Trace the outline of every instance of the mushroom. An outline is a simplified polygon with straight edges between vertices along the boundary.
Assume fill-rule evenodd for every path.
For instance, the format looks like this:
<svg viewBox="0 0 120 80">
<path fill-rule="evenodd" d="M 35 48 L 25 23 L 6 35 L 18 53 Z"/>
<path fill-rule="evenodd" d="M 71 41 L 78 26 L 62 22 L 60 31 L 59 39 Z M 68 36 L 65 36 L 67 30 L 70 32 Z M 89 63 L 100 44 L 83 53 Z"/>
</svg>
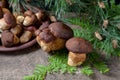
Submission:
<svg viewBox="0 0 120 80">
<path fill-rule="evenodd" d="M 32 32 L 28 31 L 24 31 L 20 38 L 20 42 L 23 43 L 25 43 L 29 41 L 32 37 Z"/>
<path fill-rule="evenodd" d="M 24 16 L 20 15 L 16 17 L 17 23 L 18 24 L 22 25 L 25 18 Z"/>
<path fill-rule="evenodd" d="M 19 36 L 21 34 L 22 30 L 22 26 L 21 25 L 17 25 L 17 26 L 10 29 L 11 32 L 15 35 Z"/>
<path fill-rule="evenodd" d="M 14 45 L 19 43 L 19 38 L 11 32 L 8 30 L 4 30 L 6 31 L 3 31 L 1 35 L 1 39 L 2 45 L 6 47 L 10 47 Z"/>
<path fill-rule="evenodd" d="M 82 64 L 86 59 L 86 53 L 88 53 L 92 52 L 92 46 L 90 42 L 82 38 L 76 37 L 74 37 L 70 39 L 66 42 L 66 47 L 69 51 L 68 60 L 68 65 L 73 66 L 77 66 Z"/>
<path fill-rule="evenodd" d="M 29 26 L 35 24 L 36 20 L 37 22 L 37 17 L 34 13 L 33 15 L 33 12 L 32 12 L 28 10 L 28 12 L 27 10 L 24 14 L 25 17 L 23 23 L 24 26 Z"/>
<path fill-rule="evenodd" d="M 0 29 L 5 30 L 10 28 L 11 27 L 15 27 L 16 25 L 16 20 L 14 16 L 10 13 L 5 13 L 3 17 L 3 18 L 0 19 Z"/>
<path fill-rule="evenodd" d="M 72 37 L 73 37 L 73 32 L 71 28 L 61 22 L 56 22 L 51 24 L 48 26 L 49 27 L 44 29 L 40 32 L 38 31 L 37 30 L 36 35 L 38 35 L 36 39 L 38 43 L 44 51 L 48 52 L 56 50 L 58 50 L 65 47 L 65 44 L 66 40 Z"/>
<path fill-rule="evenodd" d="M 34 14 L 36 15 L 39 22 L 45 22 L 43 21 L 47 20 L 48 16 L 46 12 L 44 10 L 40 10 L 36 13 Z"/>
</svg>

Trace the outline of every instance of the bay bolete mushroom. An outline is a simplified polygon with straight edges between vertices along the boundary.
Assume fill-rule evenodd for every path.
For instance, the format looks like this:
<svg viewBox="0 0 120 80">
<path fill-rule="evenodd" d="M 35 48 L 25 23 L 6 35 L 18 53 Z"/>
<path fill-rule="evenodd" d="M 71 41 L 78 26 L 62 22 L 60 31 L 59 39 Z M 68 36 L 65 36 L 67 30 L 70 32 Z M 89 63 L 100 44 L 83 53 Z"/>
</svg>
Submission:
<svg viewBox="0 0 120 80">
<path fill-rule="evenodd" d="M 58 50 L 65 47 L 65 44 L 66 40 L 72 37 L 73 37 L 73 33 L 72 29 L 63 23 L 61 22 L 57 22 L 50 24 L 48 27 L 48 28 L 43 29 L 41 32 L 38 31 L 39 34 L 40 32 L 39 36 L 38 35 L 36 39 L 39 44 L 44 51 L 48 52 L 56 50 Z"/>
<path fill-rule="evenodd" d="M 25 18 L 23 15 L 18 15 L 16 18 L 17 24 L 18 24 L 22 25 Z"/>
<path fill-rule="evenodd" d="M 88 53 L 92 52 L 92 46 L 90 42 L 82 38 L 76 37 L 74 37 L 70 39 L 66 42 L 66 47 L 69 51 L 68 60 L 68 65 L 73 66 L 77 66 L 82 64 L 86 59 L 86 53 Z"/>
<path fill-rule="evenodd" d="M 25 12 L 24 13 L 25 18 L 24 16 L 24 18 L 23 25 L 26 26 L 34 25 L 37 20 L 37 16 L 31 11 L 29 10 Z"/>
<path fill-rule="evenodd" d="M 3 18 L 0 19 L 0 29 L 5 30 L 9 29 L 11 27 L 15 27 L 16 25 L 16 20 L 14 16 L 13 17 L 12 13 L 5 13 L 3 17 Z"/>
<path fill-rule="evenodd" d="M 4 30 L 6 31 L 3 31 L 1 35 L 1 39 L 2 45 L 6 47 L 10 47 L 14 45 L 19 43 L 19 38 L 11 32 L 8 30 Z"/>
<path fill-rule="evenodd" d="M 32 32 L 30 31 L 24 31 L 20 38 L 20 43 L 25 43 L 29 41 L 32 37 Z"/>
</svg>

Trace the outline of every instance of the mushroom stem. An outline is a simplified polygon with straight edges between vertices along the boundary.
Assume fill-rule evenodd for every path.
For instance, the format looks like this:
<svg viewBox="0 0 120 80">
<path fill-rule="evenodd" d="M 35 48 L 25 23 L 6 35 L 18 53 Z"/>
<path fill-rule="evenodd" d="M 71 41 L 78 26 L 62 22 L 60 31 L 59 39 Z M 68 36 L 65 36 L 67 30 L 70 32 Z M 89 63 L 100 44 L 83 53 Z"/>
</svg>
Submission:
<svg viewBox="0 0 120 80">
<path fill-rule="evenodd" d="M 73 66 L 77 66 L 82 64 L 86 59 L 86 54 L 84 53 L 77 53 L 69 52 L 68 61 L 68 65 Z"/>
</svg>

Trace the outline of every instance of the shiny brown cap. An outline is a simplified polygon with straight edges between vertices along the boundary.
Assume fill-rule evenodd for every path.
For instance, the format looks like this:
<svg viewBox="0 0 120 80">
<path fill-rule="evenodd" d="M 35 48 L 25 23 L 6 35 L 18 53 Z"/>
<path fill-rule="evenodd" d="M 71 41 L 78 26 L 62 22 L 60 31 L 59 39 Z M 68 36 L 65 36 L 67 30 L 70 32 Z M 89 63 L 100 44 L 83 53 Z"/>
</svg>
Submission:
<svg viewBox="0 0 120 80">
<path fill-rule="evenodd" d="M 24 16 L 30 16 L 34 14 L 32 11 L 28 10 L 24 12 Z"/>
<path fill-rule="evenodd" d="M 68 39 L 72 37 L 73 37 L 73 33 L 72 29 L 68 26 L 61 22 L 56 22 L 51 24 L 50 23 L 49 28 L 50 30 L 54 36 L 64 39 Z"/>
<path fill-rule="evenodd" d="M 55 38 L 51 32 L 50 33 L 49 29 L 44 29 L 39 35 L 40 39 L 47 43 L 52 41 L 56 39 Z"/>
<path fill-rule="evenodd" d="M 50 26 L 50 21 L 47 21 L 43 22 L 39 29 L 40 30 L 44 30 L 42 29 L 48 28 L 49 24 Z"/>
<path fill-rule="evenodd" d="M 92 46 L 90 42 L 82 38 L 76 37 L 74 37 L 70 39 L 66 42 L 66 48 L 70 51 L 74 53 L 88 53 L 92 52 Z"/>
<path fill-rule="evenodd" d="M 16 25 L 16 20 L 14 16 L 10 13 L 5 13 L 4 15 L 4 19 L 7 24 L 12 27 L 15 27 Z"/>
<path fill-rule="evenodd" d="M 11 32 L 7 30 L 6 30 L 2 32 L 1 37 L 2 45 L 6 47 L 9 47 L 13 45 L 14 43 L 13 44 L 14 38 L 14 34 Z"/>
</svg>

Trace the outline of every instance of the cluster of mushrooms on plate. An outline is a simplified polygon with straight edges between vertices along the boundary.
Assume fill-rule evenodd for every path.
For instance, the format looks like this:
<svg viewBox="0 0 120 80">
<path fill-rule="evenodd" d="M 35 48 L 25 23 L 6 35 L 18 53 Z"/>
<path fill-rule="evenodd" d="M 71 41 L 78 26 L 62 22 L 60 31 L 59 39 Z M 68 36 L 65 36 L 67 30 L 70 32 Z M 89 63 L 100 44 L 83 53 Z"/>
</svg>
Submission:
<svg viewBox="0 0 120 80">
<path fill-rule="evenodd" d="M 57 21 L 55 17 L 46 13 L 46 12 L 42 10 L 36 11 L 38 12 L 33 12 L 29 10 L 25 11 L 23 14 L 19 14 L 15 13 L 13 14 L 6 8 L 0 7 L 0 34 L 1 46 L 8 47 L 12 47 L 17 45 L 21 45 L 26 43 L 30 41 L 32 39 L 36 39 L 37 42 L 40 46 L 42 50 L 49 53 L 51 51 L 59 50 L 66 47 L 67 48 L 69 52 L 68 57 L 68 65 L 72 66 L 76 66 L 80 65 L 85 61 L 86 57 L 86 53 L 88 53 L 92 52 L 92 46 L 90 42 L 82 38 L 78 37 L 74 37 L 74 35 L 72 29 L 67 25 L 60 21 Z"/>
</svg>

